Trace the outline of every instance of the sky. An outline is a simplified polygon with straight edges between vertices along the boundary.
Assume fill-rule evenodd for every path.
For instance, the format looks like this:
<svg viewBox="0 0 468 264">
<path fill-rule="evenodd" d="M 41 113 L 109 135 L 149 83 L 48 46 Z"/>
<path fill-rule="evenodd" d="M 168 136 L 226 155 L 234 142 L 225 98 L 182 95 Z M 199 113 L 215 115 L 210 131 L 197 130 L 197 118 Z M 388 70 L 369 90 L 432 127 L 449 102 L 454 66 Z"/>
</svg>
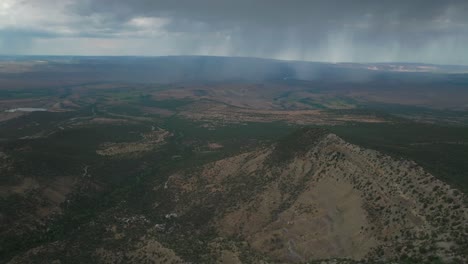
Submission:
<svg viewBox="0 0 468 264">
<path fill-rule="evenodd" d="M 334 62 L 416 62 L 442 64 L 459 64 L 468 65 L 468 0 L 164 0 L 0 0 L 0 55 L 119 55 L 154 56 L 177 55 L 206 55 L 256 57 L 280 59 Z"/>
</svg>

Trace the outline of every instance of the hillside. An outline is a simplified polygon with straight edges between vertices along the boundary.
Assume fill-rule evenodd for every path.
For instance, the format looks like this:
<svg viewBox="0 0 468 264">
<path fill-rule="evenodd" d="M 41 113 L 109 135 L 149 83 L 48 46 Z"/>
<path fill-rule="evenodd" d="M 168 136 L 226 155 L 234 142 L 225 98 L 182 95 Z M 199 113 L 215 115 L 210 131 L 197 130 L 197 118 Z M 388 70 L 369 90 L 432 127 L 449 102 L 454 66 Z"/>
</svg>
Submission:
<svg viewBox="0 0 468 264">
<path fill-rule="evenodd" d="M 9 263 L 33 263 L 37 260 L 62 263 L 87 255 L 89 260 L 101 263 L 221 263 L 301 262 L 336 259 L 347 261 L 402 261 L 419 262 L 423 261 L 466 262 L 468 246 L 466 224 L 468 220 L 468 209 L 465 195 L 440 181 L 412 161 L 396 159 L 346 142 L 335 135 L 321 129 L 302 129 L 270 146 L 259 148 L 171 174 L 166 181 L 154 180 L 147 182 L 149 191 L 140 202 L 142 209 L 136 211 L 130 197 L 116 206 L 105 210 L 79 230 L 60 240 L 43 244 L 13 258 Z"/>
</svg>

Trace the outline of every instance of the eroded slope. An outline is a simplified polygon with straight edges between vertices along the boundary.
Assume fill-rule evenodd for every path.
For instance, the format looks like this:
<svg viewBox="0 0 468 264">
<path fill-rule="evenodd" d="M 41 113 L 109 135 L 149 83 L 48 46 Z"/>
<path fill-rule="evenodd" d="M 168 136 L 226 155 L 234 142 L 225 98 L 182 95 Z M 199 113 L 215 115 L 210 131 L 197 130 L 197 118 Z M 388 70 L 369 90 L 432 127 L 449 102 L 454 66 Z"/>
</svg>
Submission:
<svg viewBox="0 0 468 264">
<path fill-rule="evenodd" d="M 413 162 L 396 159 L 347 143 L 335 135 L 315 130 L 305 130 L 290 139 L 275 146 L 225 159 L 206 165 L 198 172 L 182 173 L 171 176 L 165 187 L 173 194 L 177 204 L 174 215 L 182 216 L 194 207 L 210 208 L 213 216 L 209 221 L 219 232 L 222 237 L 245 240 L 256 251 L 277 261 L 288 261 L 301 262 L 317 259 L 340 258 L 386 260 L 410 258 L 425 260 L 440 259 L 447 261 L 466 258 L 467 242 L 466 238 L 468 214 L 463 194 L 438 180 Z"/>
</svg>

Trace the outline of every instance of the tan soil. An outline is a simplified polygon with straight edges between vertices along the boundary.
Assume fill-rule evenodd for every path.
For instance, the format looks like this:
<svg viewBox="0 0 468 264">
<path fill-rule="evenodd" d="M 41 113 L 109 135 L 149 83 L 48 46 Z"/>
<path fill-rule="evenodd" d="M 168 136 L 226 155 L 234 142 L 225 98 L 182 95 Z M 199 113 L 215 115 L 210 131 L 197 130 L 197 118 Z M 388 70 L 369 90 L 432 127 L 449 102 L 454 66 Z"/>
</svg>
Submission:
<svg viewBox="0 0 468 264">
<path fill-rule="evenodd" d="M 421 248 L 433 248 L 430 254 L 436 254 L 446 261 L 451 260 L 461 245 L 457 237 L 464 232 L 462 223 L 468 222 L 468 210 L 463 201 L 463 195 L 435 178 L 413 162 L 394 159 L 371 150 L 367 150 L 345 142 L 333 134 L 328 136 L 316 144 L 310 151 L 279 167 L 268 165 L 269 148 L 239 155 L 205 165 L 199 174 L 175 175 L 168 180 L 167 187 L 174 192 L 179 203 L 177 214 L 181 215 L 193 205 L 209 206 L 209 196 L 224 197 L 226 206 L 237 193 L 229 191 L 248 188 L 253 184 L 258 185 L 254 191 L 241 197 L 231 207 L 218 209 L 224 212 L 216 216 L 213 224 L 224 237 L 240 237 L 246 240 L 254 250 L 281 262 L 298 262 L 328 258 L 348 258 L 359 260 L 367 258 L 388 259 L 397 259 L 403 254 L 419 257 Z M 236 182 L 236 178 L 244 179 Z"/>
</svg>

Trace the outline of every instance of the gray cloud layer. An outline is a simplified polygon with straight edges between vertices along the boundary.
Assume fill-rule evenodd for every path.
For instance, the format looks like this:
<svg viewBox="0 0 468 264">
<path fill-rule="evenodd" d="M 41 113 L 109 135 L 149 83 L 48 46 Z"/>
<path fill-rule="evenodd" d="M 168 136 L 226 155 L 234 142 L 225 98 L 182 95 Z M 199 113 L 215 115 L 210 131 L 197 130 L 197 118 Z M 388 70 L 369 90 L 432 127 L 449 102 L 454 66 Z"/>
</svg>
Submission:
<svg viewBox="0 0 468 264">
<path fill-rule="evenodd" d="M 446 0 L 394 0 L 390 1 L 358 0 L 182 0 L 175 1 L 149 0 L 69 0 L 65 1 L 43 0 L 2 0 L 10 3 L 10 7 L 0 7 L 0 18 L 11 18 L 12 14 L 29 15 L 29 19 L 1 19 L 11 23 L 0 22 L 0 52 L 11 53 L 15 51 L 10 42 L 31 43 L 18 46 L 17 53 L 35 53 L 109 55 L 164 55 L 189 54 L 251 56 L 301 60 L 362 62 L 367 61 L 407 61 L 454 64 L 468 64 L 468 1 Z"/>
</svg>

